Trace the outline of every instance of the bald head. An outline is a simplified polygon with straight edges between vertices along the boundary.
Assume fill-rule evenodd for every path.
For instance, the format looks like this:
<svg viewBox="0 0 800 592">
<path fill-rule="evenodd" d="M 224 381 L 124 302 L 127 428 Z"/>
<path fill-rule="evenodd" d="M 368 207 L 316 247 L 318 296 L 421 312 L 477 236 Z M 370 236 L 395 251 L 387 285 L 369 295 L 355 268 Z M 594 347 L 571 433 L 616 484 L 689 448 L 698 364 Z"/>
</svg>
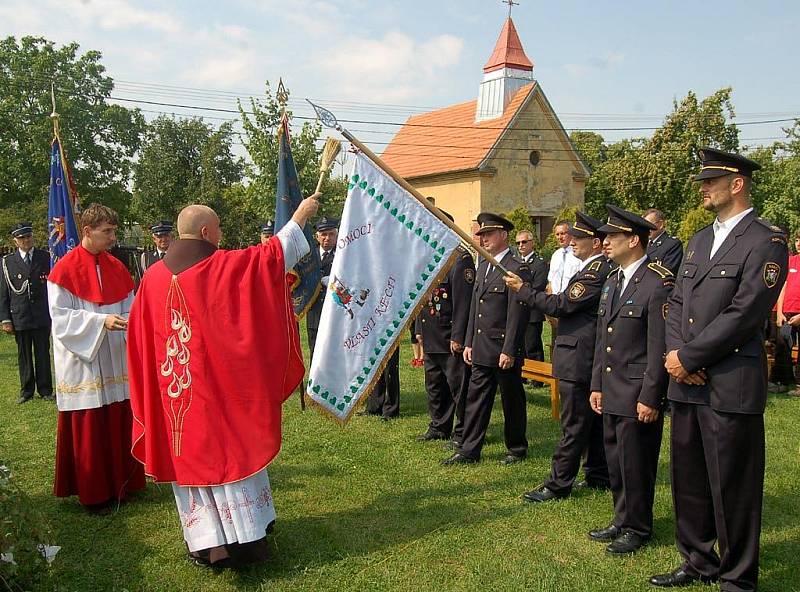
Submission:
<svg viewBox="0 0 800 592">
<path fill-rule="evenodd" d="M 212 208 L 202 205 L 194 204 L 186 207 L 179 213 L 177 220 L 177 229 L 181 239 L 196 239 L 208 241 L 217 246 L 221 238 L 220 223 L 219 218 Z"/>
</svg>

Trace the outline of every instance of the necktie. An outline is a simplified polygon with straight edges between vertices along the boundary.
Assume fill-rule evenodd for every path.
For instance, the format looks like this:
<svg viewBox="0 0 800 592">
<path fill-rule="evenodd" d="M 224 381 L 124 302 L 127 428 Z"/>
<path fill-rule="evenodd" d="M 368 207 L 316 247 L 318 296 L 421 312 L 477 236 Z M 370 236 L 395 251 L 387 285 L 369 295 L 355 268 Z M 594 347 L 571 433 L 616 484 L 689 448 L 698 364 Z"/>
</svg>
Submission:
<svg viewBox="0 0 800 592">
<path fill-rule="evenodd" d="M 618 306 L 624 286 L 624 275 L 621 269 L 617 272 L 617 278 L 615 291 L 613 300 L 612 305 L 612 309 L 616 309 Z"/>
<path fill-rule="evenodd" d="M 161 260 L 164 258 L 165 253 L 163 252 L 159 252 L 158 255 L 158 259 Z"/>
<path fill-rule="evenodd" d="M 325 251 L 322 257 L 322 261 L 323 265 L 327 265 L 332 260 L 333 256 L 333 255 L 332 251 Z"/>
<path fill-rule="evenodd" d="M 27 266 L 30 266 L 31 262 L 31 255 L 30 251 L 25 254 L 24 261 Z"/>
</svg>

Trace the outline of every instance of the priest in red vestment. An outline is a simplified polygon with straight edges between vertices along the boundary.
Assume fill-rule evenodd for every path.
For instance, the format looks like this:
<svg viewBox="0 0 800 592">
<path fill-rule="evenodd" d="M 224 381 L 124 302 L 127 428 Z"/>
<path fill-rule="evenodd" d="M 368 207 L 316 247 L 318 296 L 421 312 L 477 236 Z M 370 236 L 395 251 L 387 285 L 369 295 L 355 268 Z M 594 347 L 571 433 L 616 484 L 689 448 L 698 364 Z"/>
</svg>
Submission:
<svg viewBox="0 0 800 592">
<path fill-rule="evenodd" d="M 129 397 L 125 334 L 128 313 L 133 300 L 133 281 L 125 266 L 107 252 L 115 243 L 118 218 L 114 211 L 102 205 L 92 204 L 81 214 L 82 241 L 55 264 L 48 278 L 48 295 L 51 318 L 56 381 L 56 396 L 59 409 L 54 494 L 60 497 L 77 495 L 81 504 L 90 509 L 100 509 L 125 497 L 128 492 L 145 488 L 143 467 L 130 456 L 132 418 Z"/>
<path fill-rule="evenodd" d="M 191 557 L 200 564 L 236 565 L 266 558 L 266 534 L 276 519 L 266 467 L 279 452 L 281 441 L 281 405 L 301 382 L 304 372 L 300 344 L 286 274 L 310 249 L 301 229 L 317 210 L 316 194 L 300 203 L 291 221 L 265 244 L 238 250 L 219 250 L 221 234 L 218 216 L 207 206 L 193 205 L 182 209 L 177 221 L 179 239 L 173 243 L 163 260 L 152 265 L 144 276 L 130 314 L 128 333 L 128 359 L 133 415 L 133 453 L 156 482 L 172 482 L 184 536 Z"/>
</svg>

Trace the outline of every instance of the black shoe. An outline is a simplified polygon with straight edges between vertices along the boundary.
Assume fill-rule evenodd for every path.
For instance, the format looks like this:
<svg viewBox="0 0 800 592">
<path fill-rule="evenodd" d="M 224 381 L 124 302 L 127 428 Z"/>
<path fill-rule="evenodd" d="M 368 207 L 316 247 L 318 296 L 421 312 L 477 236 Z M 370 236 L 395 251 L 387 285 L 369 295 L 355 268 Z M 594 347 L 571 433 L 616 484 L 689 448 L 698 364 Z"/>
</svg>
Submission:
<svg viewBox="0 0 800 592">
<path fill-rule="evenodd" d="M 47 401 L 54 401 L 55 399 L 54 395 L 51 393 L 52 394 L 40 395 L 40 397 L 41 399 Z"/>
<path fill-rule="evenodd" d="M 606 547 L 606 552 L 613 555 L 621 555 L 634 553 L 647 543 L 650 538 L 642 536 L 630 531 L 624 531 L 622 534 Z"/>
<path fill-rule="evenodd" d="M 514 464 L 519 463 L 525 460 L 525 456 L 520 456 L 512 454 L 507 454 L 500 462 L 501 465 L 510 465 Z"/>
<path fill-rule="evenodd" d="M 610 525 L 604 528 L 589 531 L 588 535 L 590 539 L 599 542 L 611 542 L 621 535 L 621 529 L 610 523 Z"/>
<path fill-rule="evenodd" d="M 442 461 L 440 465 L 449 466 L 460 464 L 472 464 L 477 463 L 477 459 L 465 456 L 460 453 L 455 453 L 450 457 Z"/>
<path fill-rule="evenodd" d="M 574 487 L 578 489 L 589 489 L 601 491 L 606 491 L 610 490 L 610 484 L 608 483 L 595 482 L 589 481 L 584 479 L 575 483 Z"/>
<path fill-rule="evenodd" d="M 441 432 L 429 430 L 423 434 L 415 438 L 417 442 L 422 442 L 440 440 L 448 440 L 449 436 Z"/>
<path fill-rule="evenodd" d="M 22 404 L 32 399 L 33 398 L 33 394 L 21 394 L 18 399 L 17 402 L 18 404 Z"/>
<path fill-rule="evenodd" d="M 568 494 L 557 493 L 543 485 L 536 489 L 525 493 L 522 496 L 525 501 L 532 502 L 544 502 L 556 499 L 562 499 L 568 497 Z"/>
<path fill-rule="evenodd" d="M 649 582 L 651 585 L 661 587 L 681 587 L 690 585 L 696 582 L 700 582 L 707 585 L 714 583 L 716 579 L 715 577 L 701 576 L 696 576 L 689 573 L 682 566 L 668 573 L 651 576 Z"/>
</svg>

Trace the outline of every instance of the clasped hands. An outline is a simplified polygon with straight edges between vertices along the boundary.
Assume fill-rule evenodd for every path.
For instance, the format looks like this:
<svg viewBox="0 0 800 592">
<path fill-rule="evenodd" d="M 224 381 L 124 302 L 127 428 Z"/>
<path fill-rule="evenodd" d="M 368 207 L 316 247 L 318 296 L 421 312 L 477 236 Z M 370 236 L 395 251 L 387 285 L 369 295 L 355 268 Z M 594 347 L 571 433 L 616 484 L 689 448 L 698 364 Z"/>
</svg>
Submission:
<svg viewBox="0 0 800 592">
<path fill-rule="evenodd" d="M 707 375 L 702 369 L 694 373 L 690 373 L 683 367 L 678 355 L 678 350 L 671 350 L 666 356 L 664 365 L 669 374 L 676 382 L 699 386 L 707 383 Z"/>
<path fill-rule="evenodd" d="M 657 420 L 660 413 L 658 409 L 649 406 L 641 402 L 637 402 L 636 412 L 638 421 L 645 423 L 651 423 Z M 602 392 L 598 391 L 592 391 L 590 395 L 590 407 L 598 414 L 602 414 Z"/>
</svg>

